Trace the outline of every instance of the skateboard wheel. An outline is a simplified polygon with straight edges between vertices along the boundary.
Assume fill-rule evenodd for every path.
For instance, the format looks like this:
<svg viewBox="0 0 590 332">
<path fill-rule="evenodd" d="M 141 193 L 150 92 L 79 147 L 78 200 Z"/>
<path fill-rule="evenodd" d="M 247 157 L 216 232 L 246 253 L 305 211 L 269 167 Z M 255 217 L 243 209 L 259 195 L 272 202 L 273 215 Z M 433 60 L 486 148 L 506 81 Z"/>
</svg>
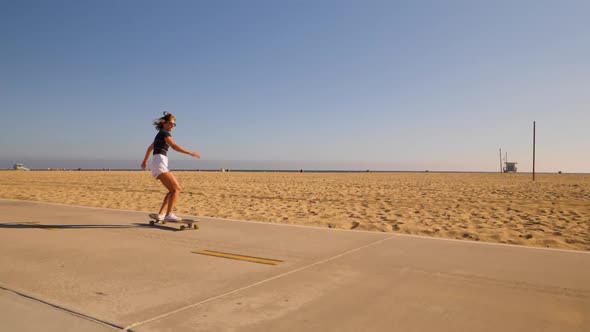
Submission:
<svg viewBox="0 0 590 332">
<path fill-rule="evenodd" d="M 150 225 L 154 225 L 155 223 L 152 219 L 149 223 Z"/>
<path fill-rule="evenodd" d="M 200 227 L 198 225 L 194 224 L 193 225 L 193 229 L 197 229 Z"/>
<path fill-rule="evenodd" d="M 181 227 L 180 225 L 180 230 L 184 230 L 186 228 L 183 224 Z"/>
</svg>

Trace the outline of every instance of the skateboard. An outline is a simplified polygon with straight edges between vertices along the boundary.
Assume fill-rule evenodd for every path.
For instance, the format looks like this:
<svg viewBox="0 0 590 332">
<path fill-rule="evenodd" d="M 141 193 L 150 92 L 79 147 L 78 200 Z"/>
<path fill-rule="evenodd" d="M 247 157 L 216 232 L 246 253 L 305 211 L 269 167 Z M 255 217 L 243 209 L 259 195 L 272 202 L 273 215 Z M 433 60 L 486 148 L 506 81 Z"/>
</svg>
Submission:
<svg viewBox="0 0 590 332">
<path fill-rule="evenodd" d="M 181 224 L 179 228 L 179 230 L 186 230 L 195 229 L 193 230 L 199 229 L 199 225 L 197 225 L 198 220 L 188 219 L 184 219 L 184 218 L 180 221 L 166 221 L 162 220 L 158 221 L 158 215 L 154 213 L 150 214 L 149 213 L 149 217 L 153 220 L 150 220 L 149 225 L 154 226 L 157 224 L 163 224 L 163 225 L 168 223 L 175 224 Z"/>
</svg>

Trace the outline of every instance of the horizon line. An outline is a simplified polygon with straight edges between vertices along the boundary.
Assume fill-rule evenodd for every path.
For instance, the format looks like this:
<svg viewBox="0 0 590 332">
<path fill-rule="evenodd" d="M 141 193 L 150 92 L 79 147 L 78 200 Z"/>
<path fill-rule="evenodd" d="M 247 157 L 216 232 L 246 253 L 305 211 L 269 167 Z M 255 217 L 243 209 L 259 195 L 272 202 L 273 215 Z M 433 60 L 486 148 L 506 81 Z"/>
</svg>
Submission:
<svg viewBox="0 0 590 332">
<path fill-rule="evenodd" d="M 368 169 L 364 170 L 358 169 L 235 169 L 219 168 L 209 169 L 171 169 L 171 171 L 178 172 L 234 172 L 245 173 L 249 172 L 258 173 L 268 172 L 277 173 L 467 173 L 490 174 L 516 174 L 533 175 L 532 171 L 514 172 L 482 171 L 472 170 L 392 170 Z M 55 171 L 128 171 L 148 172 L 149 171 L 136 168 L 46 168 L 34 168 L 29 171 L 38 171 L 42 172 Z M 564 172 L 560 171 L 556 172 L 538 171 L 534 174 L 568 174 L 573 175 L 577 174 L 582 175 L 590 174 L 590 172 Z M 6 169 L 0 169 L 0 171 L 12 171 L 27 172 L 22 170 Z"/>
</svg>

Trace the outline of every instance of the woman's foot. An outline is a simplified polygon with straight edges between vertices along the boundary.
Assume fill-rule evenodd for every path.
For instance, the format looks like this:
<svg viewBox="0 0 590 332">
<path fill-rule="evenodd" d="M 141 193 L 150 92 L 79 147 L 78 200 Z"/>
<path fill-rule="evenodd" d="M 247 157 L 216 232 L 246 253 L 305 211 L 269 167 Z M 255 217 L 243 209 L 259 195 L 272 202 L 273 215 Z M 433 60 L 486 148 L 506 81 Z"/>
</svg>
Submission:
<svg viewBox="0 0 590 332">
<path fill-rule="evenodd" d="M 165 216 L 164 214 L 150 213 L 149 216 L 153 221 L 158 221 L 156 222 L 164 221 Z"/>
<path fill-rule="evenodd" d="M 173 215 L 175 214 L 172 214 L 165 216 L 164 221 L 168 221 L 173 222 L 181 221 L 182 219 L 183 218 Z"/>
</svg>

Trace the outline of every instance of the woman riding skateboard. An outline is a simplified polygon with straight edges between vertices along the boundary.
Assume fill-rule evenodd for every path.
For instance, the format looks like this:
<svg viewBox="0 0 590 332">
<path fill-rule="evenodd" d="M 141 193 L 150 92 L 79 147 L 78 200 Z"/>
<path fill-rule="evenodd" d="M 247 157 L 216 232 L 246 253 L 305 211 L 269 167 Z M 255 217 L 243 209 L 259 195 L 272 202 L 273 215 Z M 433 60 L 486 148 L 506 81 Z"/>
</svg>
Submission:
<svg viewBox="0 0 590 332">
<path fill-rule="evenodd" d="M 181 153 L 187 154 L 200 159 L 200 153 L 189 151 L 183 148 L 175 142 L 170 133 L 176 128 L 176 118 L 170 113 L 164 111 L 164 116 L 154 121 L 153 124 L 158 131 L 153 143 L 148 147 L 143 161 L 141 165 L 142 169 L 146 170 L 150 156 L 153 153 L 151 169 L 154 179 L 160 180 L 169 191 L 164 198 L 162 205 L 158 213 L 158 221 L 179 221 L 183 219 L 173 214 L 173 210 L 180 194 L 181 188 L 175 176 L 168 168 L 168 161 L 167 154 L 169 147 Z"/>
</svg>

